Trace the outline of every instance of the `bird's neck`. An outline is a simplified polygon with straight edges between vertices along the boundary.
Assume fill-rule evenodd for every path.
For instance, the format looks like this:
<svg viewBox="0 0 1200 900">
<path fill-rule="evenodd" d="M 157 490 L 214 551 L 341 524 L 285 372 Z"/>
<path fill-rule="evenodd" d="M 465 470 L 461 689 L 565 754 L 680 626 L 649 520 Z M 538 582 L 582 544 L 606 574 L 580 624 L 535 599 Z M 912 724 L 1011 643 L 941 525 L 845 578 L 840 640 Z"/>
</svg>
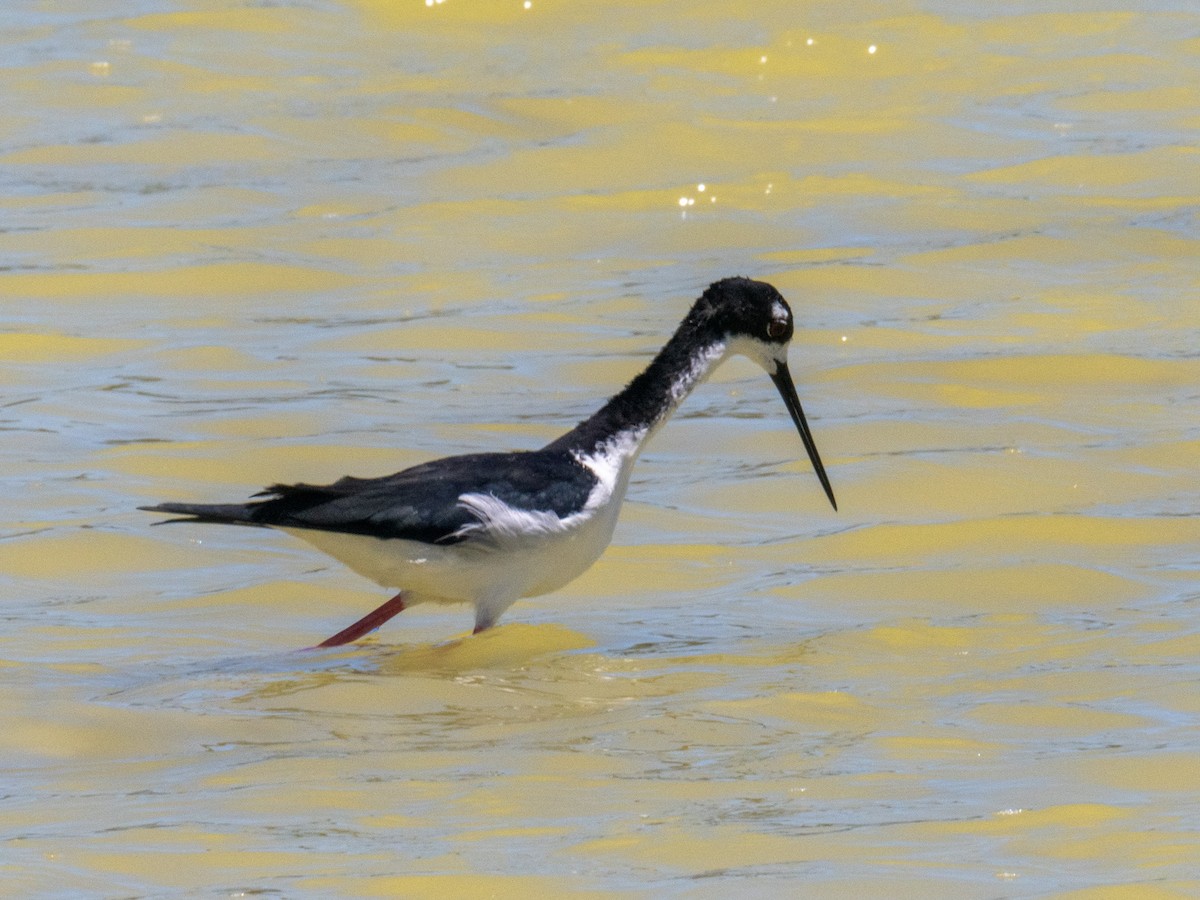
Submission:
<svg viewBox="0 0 1200 900">
<path fill-rule="evenodd" d="M 645 369 L 592 416 L 544 448 L 571 452 L 579 457 L 618 456 L 632 463 L 649 439 L 672 414 L 696 386 L 702 382 L 725 357 L 728 351 L 727 340 L 711 337 L 701 339 L 684 325 L 671 339 Z"/>
</svg>

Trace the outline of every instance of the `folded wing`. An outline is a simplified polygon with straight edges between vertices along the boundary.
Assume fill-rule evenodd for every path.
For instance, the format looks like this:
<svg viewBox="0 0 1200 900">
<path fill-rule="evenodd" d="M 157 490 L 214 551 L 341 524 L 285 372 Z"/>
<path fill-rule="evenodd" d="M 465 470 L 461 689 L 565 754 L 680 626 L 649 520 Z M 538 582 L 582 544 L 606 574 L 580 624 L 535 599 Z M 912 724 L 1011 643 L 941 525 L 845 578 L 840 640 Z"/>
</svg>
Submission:
<svg viewBox="0 0 1200 900">
<path fill-rule="evenodd" d="M 329 485 L 273 485 L 256 496 L 266 498 L 241 504 L 164 503 L 142 509 L 185 517 L 168 521 L 201 521 L 255 526 L 311 529 L 444 544 L 470 539 L 468 526 L 478 522 L 476 515 L 459 501 L 464 494 L 488 494 L 510 506 L 526 510 L 551 512 L 563 518 L 583 507 L 596 482 L 594 474 L 567 453 L 545 450 L 522 453 L 488 453 L 459 456 L 428 462 L 382 478 L 345 477 Z"/>
</svg>

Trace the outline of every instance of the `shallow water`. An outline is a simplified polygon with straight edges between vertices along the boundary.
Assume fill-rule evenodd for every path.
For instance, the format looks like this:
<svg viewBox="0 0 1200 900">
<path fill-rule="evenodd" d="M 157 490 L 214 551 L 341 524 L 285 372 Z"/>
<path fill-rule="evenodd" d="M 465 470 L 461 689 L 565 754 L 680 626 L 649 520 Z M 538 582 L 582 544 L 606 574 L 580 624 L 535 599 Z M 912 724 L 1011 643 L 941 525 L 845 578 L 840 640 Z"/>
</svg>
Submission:
<svg viewBox="0 0 1200 900">
<path fill-rule="evenodd" d="M 270 4 L 138 2 L 22 4 L 0 11 L 0 362 L 0 566 L 3 787 L 0 882 L 11 896 L 531 896 L 597 893 L 634 896 L 1167 897 L 1200 895 L 1200 611 L 1198 489 L 1200 369 L 1200 17 L 1186 4 L 1146 3 L 1121 14 L 1097 4 L 754 4 L 391 3 L 380 0 Z M 210 527 L 152 528 L 139 503 L 239 498 L 269 482 L 380 474 L 449 452 L 538 446 L 586 414 L 639 369 L 710 280 L 739 272 L 775 282 L 798 313 L 791 365 L 842 510 L 830 511 L 771 385 L 747 362 L 733 362 L 693 395 L 640 462 L 612 549 L 588 574 L 555 595 L 517 604 L 497 630 L 466 640 L 467 610 L 410 611 L 367 640 L 338 652 L 298 652 L 382 602 L 381 591 L 284 535 Z"/>
</svg>

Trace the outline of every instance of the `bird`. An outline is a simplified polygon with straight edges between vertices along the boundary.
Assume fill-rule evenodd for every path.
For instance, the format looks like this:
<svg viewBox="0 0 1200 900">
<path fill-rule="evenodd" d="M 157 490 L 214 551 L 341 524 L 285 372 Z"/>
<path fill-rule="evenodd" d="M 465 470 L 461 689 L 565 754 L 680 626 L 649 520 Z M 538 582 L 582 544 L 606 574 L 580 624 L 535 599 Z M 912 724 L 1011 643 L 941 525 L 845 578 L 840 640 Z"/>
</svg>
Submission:
<svg viewBox="0 0 1200 900">
<path fill-rule="evenodd" d="M 487 630 L 515 601 L 556 591 L 589 569 L 610 543 L 635 462 L 645 447 L 688 395 L 726 359 L 740 354 L 761 366 L 777 388 L 834 512 L 838 505 L 790 375 L 786 356 L 795 328 L 791 308 L 771 284 L 739 276 L 714 281 L 696 300 L 675 332 L 644 370 L 588 418 L 538 450 L 473 453 L 432 460 L 383 477 L 343 477 L 329 484 L 274 484 L 245 502 L 214 504 L 167 502 L 139 509 L 172 516 L 164 522 L 216 523 L 274 528 L 300 538 L 374 582 L 398 593 L 363 617 L 314 647 L 337 647 L 364 637 L 404 610 L 420 604 L 470 604 L 474 609 L 474 634 Z"/>
</svg>

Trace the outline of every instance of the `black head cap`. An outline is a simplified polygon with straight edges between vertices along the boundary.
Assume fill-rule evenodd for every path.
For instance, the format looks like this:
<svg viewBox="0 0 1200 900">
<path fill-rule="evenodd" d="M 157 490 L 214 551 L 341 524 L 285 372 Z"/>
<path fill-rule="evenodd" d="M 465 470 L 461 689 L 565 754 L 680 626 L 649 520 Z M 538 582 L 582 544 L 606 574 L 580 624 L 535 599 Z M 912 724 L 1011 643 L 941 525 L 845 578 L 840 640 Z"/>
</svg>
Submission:
<svg viewBox="0 0 1200 900">
<path fill-rule="evenodd" d="M 715 335 L 748 338 L 770 344 L 786 345 L 793 336 L 793 317 L 789 306 L 776 288 L 767 283 L 742 277 L 731 277 L 715 282 L 708 287 L 689 313 L 685 323 Z"/>
</svg>

